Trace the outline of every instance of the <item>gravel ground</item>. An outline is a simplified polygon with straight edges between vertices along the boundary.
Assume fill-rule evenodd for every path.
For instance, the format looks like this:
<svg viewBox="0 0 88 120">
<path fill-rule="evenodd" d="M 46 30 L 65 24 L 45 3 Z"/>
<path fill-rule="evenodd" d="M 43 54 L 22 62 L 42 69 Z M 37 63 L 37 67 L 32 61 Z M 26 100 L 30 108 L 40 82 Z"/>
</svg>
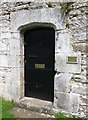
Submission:
<svg viewBox="0 0 88 120">
<path fill-rule="evenodd" d="M 55 117 L 52 115 L 41 113 L 36 112 L 24 109 L 25 108 L 23 108 L 16 107 L 12 109 L 12 113 L 14 114 L 19 118 L 24 118 L 24 119 L 27 118 L 50 118 L 47 120 L 50 120 Z M 23 119 L 22 119 L 22 120 L 23 120 Z"/>
</svg>

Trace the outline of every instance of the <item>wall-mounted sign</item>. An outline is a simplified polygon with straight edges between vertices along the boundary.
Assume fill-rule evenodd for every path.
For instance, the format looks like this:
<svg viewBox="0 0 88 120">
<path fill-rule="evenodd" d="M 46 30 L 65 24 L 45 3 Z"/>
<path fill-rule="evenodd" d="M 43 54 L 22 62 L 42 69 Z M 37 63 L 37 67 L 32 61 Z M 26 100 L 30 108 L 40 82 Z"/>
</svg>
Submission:
<svg viewBox="0 0 88 120">
<path fill-rule="evenodd" d="M 78 58 L 75 56 L 68 56 L 67 59 L 67 63 L 78 63 Z"/>
<path fill-rule="evenodd" d="M 45 64 L 35 64 L 35 68 L 41 69 L 45 69 Z"/>
</svg>

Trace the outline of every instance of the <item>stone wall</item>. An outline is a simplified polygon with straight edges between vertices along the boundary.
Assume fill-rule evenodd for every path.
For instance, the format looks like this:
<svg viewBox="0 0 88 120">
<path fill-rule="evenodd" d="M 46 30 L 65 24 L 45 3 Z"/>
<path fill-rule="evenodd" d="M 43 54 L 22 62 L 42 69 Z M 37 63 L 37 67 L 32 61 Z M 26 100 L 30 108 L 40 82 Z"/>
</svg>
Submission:
<svg viewBox="0 0 88 120">
<path fill-rule="evenodd" d="M 58 86 L 59 92 L 57 98 L 60 100 L 57 100 L 57 107 L 66 109 L 67 111 L 68 107 L 69 106 L 70 106 L 68 111 L 71 111 L 72 113 L 76 112 L 81 116 L 83 116 L 85 113 L 86 115 L 88 114 L 87 111 L 88 102 L 87 91 L 88 82 L 86 77 L 87 71 L 87 62 L 86 64 L 87 56 L 87 40 L 86 33 L 87 19 L 86 14 L 87 10 L 87 3 L 73 3 L 70 7 L 70 9 L 66 16 L 66 26 L 70 32 L 71 34 L 71 42 L 72 48 L 74 52 L 81 52 L 81 69 L 80 73 L 76 73 L 72 74 L 71 79 L 67 80 L 69 78 L 67 77 L 67 79 L 65 74 L 64 78 L 60 77 L 60 73 L 57 77 L 56 75 L 58 82 Z M 68 103 L 68 104 L 64 104 L 63 106 L 63 103 Z M 64 82 L 64 83 L 62 82 L 63 80 Z M 71 99 L 68 98 L 72 97 L 71 98 Z M 69 103 L 71 105 L 68 105 Z M 68 76 L 70 75 L 66 75 Z M 62 88 L 63 86 L 63 90 Z M 60 92 L 61 90 L 61 94 Z M 70 89 L 67 89 L 68 88 Z M 68 94 L 69 93 L 71 94 Z M 73 106 L 75 107 L 72 107 Z"/>
<path fill-rule="evenodd" d="M 87 8 L 88 4 L 86 3 L 74 3 L 72 7 L 72 9 L 69 13 L 68 22 L 68 26 L 71 31 L 72 36 L 71 41 L 73 48 L 74 51 L 80 51 L 81 53 L 81 70 L 80 74 L 74 74 L 71 80 L 72 84 L 71 90 L 73 94 L 74 93 L 81 95 L 79 97 L 79 111 L 81 114 L 82 116 L 85 112 L 86 115 L 88 115 L 87 111 L 88 103 L 87 90 L 88 92 L 88 82 L 86 77 L 87 73 L 87 62 L 86 64 L 87 57 L 87 37 L 86 33 L 87 34 L 86 30 L 87 24 Z"/>
<path fill-rule="evenodd" d="M 28 23 L 28 21 L 24 19 L 22 19 L 22 16 L 26 14 L 27 12 L 32 13 L 36 11 L 37 10 L 36 14 L 37 12 L 38 15 L 39 11 L 43 12 L 46 16 L 47 11 L 51 11 L 50 12 L 50 14 L 54 13 L 55 18 L 55 14 L 60 15 L 60 19 L 59 17 L 55 22 L 55 20 L 51 20 L 53 24 L 57 25 L 56 31 L 55 48 L 55 69 L 57 72 L 55 76 L 55 83 L 54 88 L 55 86 L 54 97 L 54 104 L 53 108 L 62 112 L 62 111 L 69 114 L 74 115 L 76 115 L 82 117 L 86 117 L 87 113 L 88 106 L 87 102 L 88 100 L 87 95 L 88 87 L 87 89 L 88 82 L 86 78 L 87 71 L 87 66 L 86 61 L 88 56 L 87 55 L 86 43 L 87 43 L 86 31 L 87 19 L 86 14 L 87 16 L 87 2 L 78 2 L 67 4 L 68 3 L 58 2 L 31 2 L 26 1 L 22 2 L 1 2 L 0 5 L 0 36 L 0 88 L 1 88 L 0 92 L 0 96 L 2 96 L 6 99 L 11 100 L 18 102 L 23 97 L 24 93 L 24 83 L 23 78 L 24 80 L 23 72 L 24 74 L 24 68 L 23 59 L 22 55 L 24 55 L 23 51 L 23 42 L 19 40 L 21 39 L 18 28 L 25 24 L 22 23 Z M 67 64 L 66 61 L 66 57 L 70 55 L 71 56 L 77 56 L 78 60 L 78 64 Z M 43 19 L 41 16 L 41 20 L 40 22 L 48 21 L 49 18 Z M 30 15 L 32 18 L 32 14 L 30 14 L 29 18 L 31 22 L 31 20 Z M 52 10 L 56 11 L 56 12 L 51 12 Z M 57 22 L 58 19 L 61 21 Z M 59 14 L 57 11 L 58 10 Z M 17 27 L 17 32 L 16 30 Z"/>
</svg>

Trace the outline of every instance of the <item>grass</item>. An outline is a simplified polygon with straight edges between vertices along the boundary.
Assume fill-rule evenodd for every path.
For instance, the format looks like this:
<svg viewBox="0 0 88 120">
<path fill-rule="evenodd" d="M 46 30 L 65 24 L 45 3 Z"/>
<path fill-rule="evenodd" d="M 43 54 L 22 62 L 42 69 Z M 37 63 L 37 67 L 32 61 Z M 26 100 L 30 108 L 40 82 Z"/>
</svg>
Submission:
<svg viewBox="0 0 88 120">
<path fill-rule="evenodd" d="M 16 120 L 16 116 L 11 113 L 12 108 L 16 106 L 11 102 L 5 100 L 1 98 L 0 99 L 0 119 L 4 120 L 4 119 L 8 118 L 9 120 L 11 117 L 11 120 Z"/>
<path fill-rule="evenodd" d="M 56 113 L 55 116 L 56 120 L 60 120 L 62 118 L 66 118 L 66 116 L 62 113 Z"/>
<path fill-rule="evenodd" d="M 2 105 L 2 99 L 0 99 L 0 120 L 2 117 L 2 108 L 1 103 Z"/>
<path fill-rule="evenodd" d="M 73 117 L 74 118 L 70 117 L 66 117 L 63 113 L 56 113 L 55 116 L 55 120 L 83 120 L 81 118 L 77 118 Z"/>
</svg>

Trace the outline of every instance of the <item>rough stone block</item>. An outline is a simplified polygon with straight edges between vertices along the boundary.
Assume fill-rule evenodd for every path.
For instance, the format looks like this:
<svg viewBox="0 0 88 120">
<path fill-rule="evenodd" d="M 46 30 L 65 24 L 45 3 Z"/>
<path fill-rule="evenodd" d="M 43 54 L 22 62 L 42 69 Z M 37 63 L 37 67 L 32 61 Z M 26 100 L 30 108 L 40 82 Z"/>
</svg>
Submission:
<svg viewBox="0 0 88 120">
<path fill-rule="evenodd" d="M 0 67 L 8 67 L 8 56 L 4 55 L 0 55 Z"/>
<path fill-rule="evenodd" d="M 80 18 L 80 16 L 76 17 L 72 17 L 71 21 L 70 19 L 70 24 L 69 28 L 72 29 L 81 28 L 86 27 L 86 22 L 87 18 L 86 20 L 86 15 L 83 16 L 83 14 Z"/>
<path fill-rule="evenodd" d="M 55 82 L 54 85 L 55 83 L 54 89 L 55 87 L 55 91 L 63 92 L 67 93 L 65 92 L 70 92 L 70 82 L 72 75 L 73 74 L 64 73 L 62 73 L 58 75 L 56 73 L 54 80 L 55 78 Z"/>
<path fill-rule="evenodd" d="M 76 51 L 85 52 L 86 54 L 88 47 L 87 48 L 88 45 L 85 43 L 77 43 L 73 44 L 73 46 L 74 51 Z"/>
<path fill-rule="evenodd" d="M 72 84 L 72 92 L 75 93 L 83 95 L 84 94 L 85 96 L 86 92 L 86 85 L 82 85 L 81 83 L 74 83 L 76 84 Z"/>
<path fill-rule="evenodd" d="M 78 112 L 79 106 L 79 95 L 72 93 L 57 93 L 57 101 L 56 105 L 57 103 L 57 108 L 59 108 L 63 110 L 66 110 L 67 112 L 74 113 Z"/>
<path fill-rule="evenodd" d="M 2 43 L 0 40 L 0 52 L 3 51 L 7 51 L 6 47 L 7 49 L 7 47 L 5 43 Z"/>
<path fill-rule="evenodd" d="M 9 55 L 8 58 L 8 66 L 11 67 L 20 67 L 21 60 L 19 59 L 21 59 L 20 56 L 14 55 Z"/>
<path fill-rule="evenodd" d="M 74 81 L 82 83 L 86 83 L 87 81 L 87 80 L 86 76 L 82 75 L 74 75 L 73 77 Z"/>
<path fill-rule="evenodd" d="M 59 32 L 58 30 L 57 35 L 57 41 L 56 39 L 55 43 L 56 41 L 55 46 L 56 44 L 55 48 L 55 52 L 62 52 L 66 53 L 64 52 L 68 53 L 72 51 L 71 44 L 71 38 L 70 40 L 71 36 L 71 35 L 68 30 L 63 30 L 65 31 L 61 31 Z"/>
<path fill-rule="evenodd" d="M 0 75 L 1 77 L 0 78 L 2 78 L 2 84 L 1 82 L 2 88 L 2 93 L 0 92 L 2 96 L 3 97 L 8 100 L 12 100 L 17 101 L 19 99 L 20 95 L 20 83 L 21 85 L 20 77 L 20 73 L 21 75 L 20 70 L 22 68 L 11 68 L 10 71 L 6 70 L 8 71 L 4 70 L 1 72 L 0 70 Z"/>
<path fill-rule="evenodd" d="M 10 39 L 11 37 L 11 33 L 6 33 L 8 32 L 4 33 L 1 33 L 1 38 L 4 39 L 2 38 L 6 38 Z"/>
<path fill-rule="evenodd" d="M 21 48 L 21 43 L 20 39 L 14 39 L 16 38 L 12 39 L 11 38 L 9 47 L 10 51 L 10 55 L 21 55 L 21 51 L 22 53 Z M 23 46 L 22 47 L 23 49 Z"/>
<path fill-rule="evenodd" d="M 11 37 L 14 41 L 15 40 L 19 41 L 21 34 L 20 32 L 13 32 L 11 33 Z"/>
<path fill-rule="evenodd" d="M 87 39 L 86 32 L 84 32 L 84 33 L 79 30 L 79 33 L 74 34 L 74 39 L 76 39 L 78 41 L 83 41 Z"/>
<path fill-rule="evenodd" d="M 68 54 L 64 53 L 57 53 L 55 56 L 55 70 L 59 72 L 73 73 L 80 73 L 81 71 L 81 55 L 78 51 L 78 53 L 73 53 L 75 52 L 71 53 L 66 53 Z M 68 63 L 67 60 L 68 55 L 69 56 L 76 56 L 78 60 L 78 62 L 76 63 Z"/>
<path fill-rule="evenodd" d="M 44 9 L 29 10 L 24 11 L 24 10 L 22 11 L 11 13 L 11 31 L 14 32 L 12 31 L 17 31 L 18 28 L 25 25 L 29 26 L 28 25 L 28 24 L 33 23 L 38 23 L 36 22 L 40 23 L 44 23 L 42 24 L 46 23 L 49 24 L 49 23 L 53 24 L 56 28 L 57 29 L 61 29 L 65 28 L 64 19 L 64 15 L 63 17 L 60 10 L 56 8 L 52 8 L 48 9 L 44 8 Z"/>
</svg>

